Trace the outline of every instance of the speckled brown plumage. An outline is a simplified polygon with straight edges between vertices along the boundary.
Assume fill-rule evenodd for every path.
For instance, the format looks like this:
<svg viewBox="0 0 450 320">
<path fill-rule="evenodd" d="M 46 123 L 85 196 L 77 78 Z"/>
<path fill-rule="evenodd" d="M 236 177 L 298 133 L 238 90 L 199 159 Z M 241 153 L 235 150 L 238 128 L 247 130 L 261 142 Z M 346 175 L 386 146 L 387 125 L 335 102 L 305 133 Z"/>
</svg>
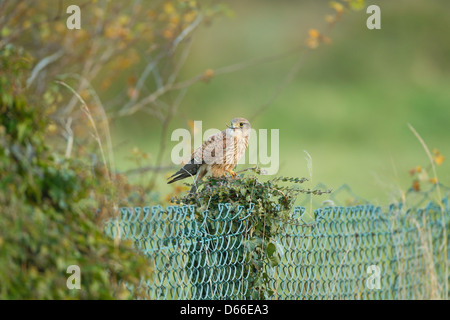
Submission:
<svg viewBox="0 0 450 320">
<path fill-rule="evenodd" d="M 228 173 L 234 178 L 236 174 L 232 171 L 242 156 L 244 155 L 247 148 L 250 134 L 250 123 L 245 118 L 236 118 L 231 121 L 231 126 L 224 130 L 216 134 L 211 136 L 198 148 L 193 152 L 189 162 L 168 179 L 172 179 L 167 183 L 171 183 L 189 177 L 195 178 L 193 187 L 190 192 L 196 191 L 195 182 L 199 181 L 208 173 L 215 177 L 220 177 Z"/>
</svg>

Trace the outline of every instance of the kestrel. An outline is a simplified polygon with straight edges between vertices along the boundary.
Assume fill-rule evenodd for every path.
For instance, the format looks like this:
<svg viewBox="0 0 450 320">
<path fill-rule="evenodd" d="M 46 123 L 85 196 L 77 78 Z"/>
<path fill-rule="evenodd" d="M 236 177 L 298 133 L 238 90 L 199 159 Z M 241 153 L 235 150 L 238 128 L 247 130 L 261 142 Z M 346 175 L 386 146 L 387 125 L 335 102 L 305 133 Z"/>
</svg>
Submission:
<svg viewBox="0 0 450 320">
<path fill-rule="evenodd" d="M 192 193 L 196 191 L 196 183 L 200 181 L 208 172 L 214 177 L 221 177 L 228 173 L 233 177 L 236 177 L 236 173 L 233 170 L 236 165 L 247 149 L 250 132 L 251 127 L 249 121 L 244 118 L 236 118 L 231 121 L 231 126 L 224 130 L 216 134 L 209 137 L 201 146 L 194 150 L 192 154 L 189 162 L 173 175 L 169 179 L 168 184 L 189 177 L 195 177 L 194 184 L 189 192 Z"/>
</svg>

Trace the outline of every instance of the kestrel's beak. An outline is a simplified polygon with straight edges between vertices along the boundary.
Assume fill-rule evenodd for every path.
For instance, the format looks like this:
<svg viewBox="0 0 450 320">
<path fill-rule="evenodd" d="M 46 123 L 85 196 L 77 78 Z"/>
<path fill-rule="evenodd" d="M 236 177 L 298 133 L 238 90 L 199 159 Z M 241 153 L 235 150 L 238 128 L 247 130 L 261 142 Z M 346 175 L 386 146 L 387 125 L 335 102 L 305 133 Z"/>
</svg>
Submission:
<svg viewBox="0 0 450 320">
<path fill-rule="evenodd" d="M 229 126 L 227 123 L 226 126 L 231 129 L 237 129 L 233 126 Z"/>
</svg>

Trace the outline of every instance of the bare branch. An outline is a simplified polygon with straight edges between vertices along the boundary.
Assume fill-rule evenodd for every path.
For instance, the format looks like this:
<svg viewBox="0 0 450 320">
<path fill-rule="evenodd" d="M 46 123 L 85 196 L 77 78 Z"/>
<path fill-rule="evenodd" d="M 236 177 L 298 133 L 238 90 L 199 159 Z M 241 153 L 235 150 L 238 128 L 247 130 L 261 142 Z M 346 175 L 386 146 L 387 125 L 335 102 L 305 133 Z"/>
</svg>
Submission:
<svg viewBox="0 0 450 320">
<path fill-rule="evenodd" d="M 226 74 L 238 71 L 254 66 L 261 64 L 279 60 L 283 58 L 287 57 L 297 52 L 305 46 L 300 46 L 279 54 L 272 55 L 264 57 L 255 58 L 242 62 L 219 68 L 213 70 L 215 76 L 218 75 Z M 203 80 L 204 74 L 202 73 L 195 76 L 190 79 L 178 83 L 173 85 L 171 89 L 175 90 L 183 88 L 188 87 L 197 82 Z"/>
<path fill-rule="evenodd" d="M 282 82 L 277 88 L 273 94 L 266 103 L 265 103 L 260 107 L 258 109 L 250 118 L 249 121 L 254 121 L 257 116 L 258 116 L 268 109 L 269 106 L 275 101 L 286 86 L 293 80 L 300 70 L 300 69 L 303 64 L 305 58 L 308 51 L 302 51 L 294 66 L 291 69 Z"/>
<path fill-rule="evenodd" d="M 69 117 L 65 123 L 65 127 L 66 133 L 64 134 L 66 139 L 67 139 L 67 145 L 65 153 L 65 158 L 70 158 L 74 140 L 74 137 L 73 132 L 71 128 L 72 121 L 72 117 Z"/>
<path fill-rule="evenodd" d="M 152 172 L 163 172 L 173 170 L 177 168 L 177 166 L 173 165 L 164 165 L 162 166 L 148 166 L 137 168 L 130 169 L 124 172 L 122 172 L 126 175 L 140 174 L 151 171 Z"/>
<path fill-rule="evenodd" d="M 169 52 L 173 53 L 176 49 L 179 44 L 186 38 L 188 34 L 192 32 L 200 23 L 203 20 L 203 16 L 199 13 L 198 12 L 196 19 L 178 35 L 178 37 L 173 41 L 171 51 Z"/>
<path fill-rule="evenodd" d="M 187 90 L 185 89 L 180 91 L 169 111 L 169 112 L 163 122 L 163 127 L 161 131 L 161 137 L 160 146 L 157 157 L 156 163 L 156 167 L 160 166 L 162 162 L 164 153 L 166 148 L 167 138 L 168 127 L 170 122 L 181 102 Z M 151 189 L 156 181 L 159 172 L 154 172 L 150 184 Z"/>
<path fill-rule="evenodd" d="M 174 90 L 178 90 L 189 87 L 195 83 L 200 81 L 204 79 L 204 74 L 202 73 L 190 79 L 174 84 L 168 83 L 141 100 L 132 107 L 120 110 L 118 114 L 120 116 L 128 116 L 133 114 L 141 109 L 144 105 L 150 104 L 154 102 L 161 96 L 170 91 Z M 300 51 L 298 50 L 305 47 L 301 46 L 280 54 L 272 55 L 267 57 L 263 57 L 251 59 L 247 61 L 223 67 L 213 70 L 214 75 L 220 75 L 235 72 L 246 68 L 264 63 L 278 60 L 286 57 L 294 53 Z"/>
<path fill-rule="evenodd" d="M 61 49 L 51 55 L 44 58 L 35 65 L 30 76 L 27 80 L 27 88 L 30 86 L 37 76 L 39 72 L 49 65 L 57 60 L 64 55 L 64 50 Z"/>
</svg>

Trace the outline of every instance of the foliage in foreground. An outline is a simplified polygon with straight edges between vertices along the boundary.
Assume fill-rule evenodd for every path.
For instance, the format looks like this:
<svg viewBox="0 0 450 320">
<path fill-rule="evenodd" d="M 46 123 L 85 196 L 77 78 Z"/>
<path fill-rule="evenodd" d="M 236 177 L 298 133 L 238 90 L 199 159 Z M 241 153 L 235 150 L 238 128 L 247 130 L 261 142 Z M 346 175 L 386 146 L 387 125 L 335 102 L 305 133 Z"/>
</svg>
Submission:
<svg viewBox="0 0 450 320">
<path fill-rule="evenodd" d="M 196 193 L 188 193 L 184 197 L 172 199 L 175 204 L 195 205 L 197 222 L 205 223 L 207 231 L 211 234 L 227 234 L 240 233 L 242 226 L 242 218 L 246 215 L 247 209 L 252 209 L 250 216 L 246 218 L 246 225 L 250 227 L 244 231 L 247 237 L 236 261 L 241 261 L 245 259 L 243 274 L 248 274 L 248 289 L 243 298 L 262 299 L 270 298 L 274 293 L 274 289 L 270 283 L 270 276 L 274 269 L 280 262 L 283 255 L 283 249 L 276 238 L 282 230 L 283 224 L 290 219 L 290 213 L 299 194 L 306 194 L 319 195 L 332 192 L 317 190 L 303 189 L 298 186 L 305 182 L 307 178 L 297 178 L 277 177 L 264 182 L 258 179 L 259 169 L 254 169 L 255 175 L 242 176 L 238 179 L 225 178 L 219 179 L 210 177 L 198 183 L 199 191 Z M 225 203 L 231 205 L 225 210 L 228 210 L 228 218 L 232 219 L 231 226 L 217 224 L 214 219 L 224 212 L 218 206 Z M 204 261 L 198 261 L 198 255 L 190 255 L 190 265 L 205 265 Z M 217 259 L 222 262 L 228 258 L 227 252 L 223 252 L 223 257 Z M 215 251 L 214 243 L 210 242 L 208 251 Z M 206 210 L 208 210 L 208 219 L 202 214 Z M 212 272 L 205 268 L 204 273 Z M 239 206 L 243 210 L 238 214 Z M 201 275 L 202 278 L 209 275 Z"/>
<path fill-rule="evenodd" d="M 110 180 L 101 169 L 88 170 L 75 160 L 63 158 L 49 148 L 44 137 L 45 126 L 49 124 L 43 112 L 44 108 L 34 105 L 26 99 L 23 81 L 27 74 L 27 67 L 30 57 L 10 45 L 0 51 L 0 236 L 0 299 L 90 299 L 133 298 L 122 283 L 126 282 L 135 288 L 141 280 L 153 276 L 148 261 L 125 242 L 116 243 L 104 235 L 100 221 L 105 217 L 100 217 L 96 208 L 107 203 L 105 196 L 112 187 Z M 81 270 L 81 290 L 69 290 L 65 284 L 69 276 L 66 272 L 69 265 L 78 265 Z M 35 104 L 42 103 L 39 98 Z M 98 200 L 95 195 L 101 195 Z"/>
</svg>

